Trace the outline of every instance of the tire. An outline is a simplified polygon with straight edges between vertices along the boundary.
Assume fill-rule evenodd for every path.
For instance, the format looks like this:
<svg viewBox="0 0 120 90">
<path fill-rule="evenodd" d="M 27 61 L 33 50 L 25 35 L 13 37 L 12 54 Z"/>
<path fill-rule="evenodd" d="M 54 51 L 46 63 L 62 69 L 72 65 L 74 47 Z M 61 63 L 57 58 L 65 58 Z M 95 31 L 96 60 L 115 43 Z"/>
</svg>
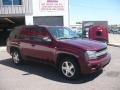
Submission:
<svg viewBox="0 0 120 90">
<path fill-rule="evenodd" d="M 14 64 L 19 65 L 22 63 L 22 60 L 20 52 L 18 50 L 14 50 L 10 53 L 12 53 L 12 59 Z"/>
<path fill-rule="evenodd" d="M 76 63 L 74 58 L 66 57 L 64 58 L 60 61 L 59 67 L 59 71 L 62 76 L 67 79 L 72 80 L 78 79 L 80 75 L 80 68 L 78 64 Z"/>
</svg>

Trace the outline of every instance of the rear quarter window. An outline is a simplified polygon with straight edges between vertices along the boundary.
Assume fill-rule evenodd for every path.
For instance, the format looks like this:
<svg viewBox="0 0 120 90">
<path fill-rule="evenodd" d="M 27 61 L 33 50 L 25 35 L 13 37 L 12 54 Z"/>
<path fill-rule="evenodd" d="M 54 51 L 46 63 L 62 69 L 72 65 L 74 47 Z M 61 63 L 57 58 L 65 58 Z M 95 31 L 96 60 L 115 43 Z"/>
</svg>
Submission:
<svg viewBox="0 0 120 90">
<path fill-rule="evenodd" d="M 13 39 L 17 37 L 20 31 L 20 29 L 23 29 L 21 27 L 17 27 L 12 31 L 11 32 L 9 36 L 12 40 Z"/>
</svg>

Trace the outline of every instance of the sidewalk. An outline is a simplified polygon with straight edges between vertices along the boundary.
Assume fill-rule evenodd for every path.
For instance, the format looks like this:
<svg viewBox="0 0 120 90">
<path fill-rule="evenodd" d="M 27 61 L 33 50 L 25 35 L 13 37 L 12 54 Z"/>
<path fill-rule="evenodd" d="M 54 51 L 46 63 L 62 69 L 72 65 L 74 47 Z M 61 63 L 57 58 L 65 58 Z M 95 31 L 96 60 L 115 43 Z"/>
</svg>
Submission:
<svg viewBox="0 0 120 90">
<path fill-rule="evenodd" d="M 0 48 L 0 52 L 2 52 L 6 51 L 6 46 L 1 46 Z"/>
<path fill-rule="evenodd" d="M 109 45 L 114 46 L 120 47 L 120 34 L 109 34 Z"/>
</svg>

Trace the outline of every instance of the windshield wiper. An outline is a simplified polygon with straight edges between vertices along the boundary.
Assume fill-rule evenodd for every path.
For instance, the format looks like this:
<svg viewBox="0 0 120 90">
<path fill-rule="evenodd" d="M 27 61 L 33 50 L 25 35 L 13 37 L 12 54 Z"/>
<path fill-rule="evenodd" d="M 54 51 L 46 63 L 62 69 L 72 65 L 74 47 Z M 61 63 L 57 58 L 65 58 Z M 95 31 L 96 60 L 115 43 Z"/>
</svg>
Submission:
<svg viewBox="0 0 120 90">
<path fill-rule="evenodd" d="M 72 38 L 64 37 L 59 37 L 58 40 L 63 39 L 70 39 Z"/>
<path fill-rule="evenodd" d="M 57 38 L 58 40 L 63 39 L 74 39 L 81 38 L 76 36 L 74 37 L 61 37 Z"/>
<path fill-rule="evenodd" d="M 71 39 L 76 39 L 81 37 L 71 37 Z"/>
</svg>

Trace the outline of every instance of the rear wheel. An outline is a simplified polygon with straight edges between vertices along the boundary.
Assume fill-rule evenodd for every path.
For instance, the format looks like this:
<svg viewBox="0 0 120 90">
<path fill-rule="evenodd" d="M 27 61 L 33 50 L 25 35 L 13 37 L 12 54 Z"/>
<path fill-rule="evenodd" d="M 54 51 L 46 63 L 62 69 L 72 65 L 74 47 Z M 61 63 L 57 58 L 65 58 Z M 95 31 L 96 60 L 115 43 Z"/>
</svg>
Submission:
<svg viewBox="0 0 120 90">
<path fill-rule="evenodd" d="M 62 75 L 63 76 L 68 79 L 77 79 L 78 78 L 80 74 L 80 70 L 78 65 L 75 61 L 75 59 L 67 57 L 63 59 L 62 59 L 60 63 L 59 68 L 60 72 Z"/>
<path fill-rule="evenodd" d="M 17 65 L 20 65 L 22 63 L 22 59 L 19 51 L 18 50 L 14 50 L 10 53 L 12 53 L 12 58 L 13 62 Z"/>
</svg>

